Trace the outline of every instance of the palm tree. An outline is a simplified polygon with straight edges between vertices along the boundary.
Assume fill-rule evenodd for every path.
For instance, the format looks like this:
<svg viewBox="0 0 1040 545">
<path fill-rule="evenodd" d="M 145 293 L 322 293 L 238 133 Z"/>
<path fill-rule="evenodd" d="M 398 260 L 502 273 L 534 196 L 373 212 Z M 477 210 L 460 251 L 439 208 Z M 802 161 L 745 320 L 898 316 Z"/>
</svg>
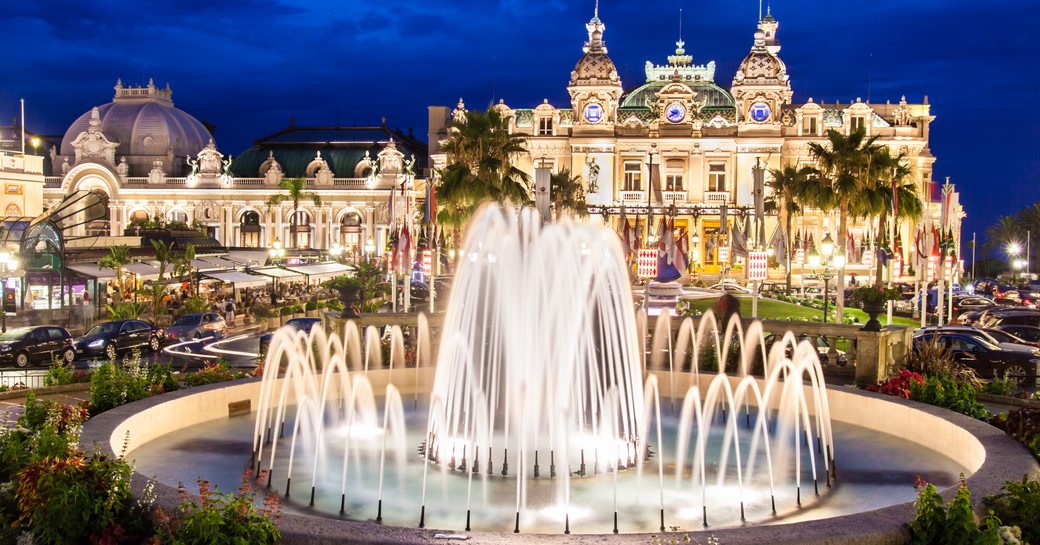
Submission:
<svg viewBox="0 0 1040 545">
<path fill-rule="evenodd" d="M 983 247 L 986 254 L 995 250 L 1003 250 L 1013 244 L 1019 244 L 1022 238 L 1021 235 L 1022 231 L 1021 224 L 1018 218 L 1009 215 L 1005 215 L 998 218 L 997 222 L 987 228 L 986 235 L 986 241 Z"/>
<path fill-rule="evenodd" d="M 158 277 L 152 284 L 152 302 L 153 318 L 157 319 L 161 312 L 161 298 L 165 287 L 164 280 L 166 271 L 174 258 L 173 250 L 174 242 L 166 242 L 152 239 L 151 242 L 159 268 Z"/>
<path fill-rule="evenodd" d="M 102 267 L 111 269 L 116 273 L 117 285 L 122 289 L 123 283 L 123 268 L 132 261 L 129 252 L 129 247 L 126 245 L 116 245 L 111 247 L 108 255 L 102 257 L 99 263 Z"/>
<path fill-rule="evenodd" d="M 558 217 L 566 212 L 583 217 L 588 216 L 588 209 L 581 177 L 572 175 L 569 169 L 564 169 L 557 173 L 550 176 L 550 193 L 551 203 Z"/>
<path fill-rule="evenodd" d="M 311 200 L 315 206 L 321 205 L 321 197 L 316 193 L 306 191 L 307 182 L 305 178 L 283 178 L 277 186 L 286 193 L 273 195 L 268 200 L 268 205 L 277 207 L 283 202 L 288 201 L 292 201 L 293 217 L 290 227 L 293 231 L 291 239 L 293 249 L 298 247 L 297 235 L 295 228 L 299 223 L 299 205 L 301 200 Z"/>
<path fill-rule="evenodd" d="M 867 138 L 865 128 L 861 127 L 847 136 L 833 129 L 827 131 L 828 144 L 809 143 L 810 153 L 819 165 L 819 177 L 808 196 L 811 203 L 824 210 L 837 210 L 839 215 L 839 227 L 836 242 L 837 248 L 843 248 L 848 235 L 848 223 L 853 201 L 861 196 L 865 187 L 872 185 L 869 181 L 876 176 L 877 172 L 872 163 L 880 152 L 880 145 L 876 144 L 877 136 Z M 844 267 L 837 276 L 837 290 L 836 311 L 838 323 L 844 323 L 844 299 L 841 295 L 845 289 Z"/>
<path fill-rule="evenodd" d="M 898 231 L 898 219 L 918 219 L 923 213 L 924 206 L 919 196 L 917 187 L 910 178 L 912 171 L 903 161 L 904 155 L 893 157 L 887 148 L 881 148 L 871 163 L 872 173 L 860 197 L 853 202 L 852 211 L 855 216 L 867 218 L 879 217 L 879 228 L 884 229 L 892 208 L 893 186 L 895 187 L 897 210 L 894 220 Z M 881 286 L 883 273 L 882 261 L 877 259 L 875 284 Z M 888 244 L 894 244 L 893 240 Z"/>
<path fill-rule="evenodd" d="M 792 285 L 791 262 L 791 234 L 794 215 L 801 210 L 799 203 L 805 196 L 809 190 L 809 186 L 815 175 L 815 171 L 810 167 L 803 167 L 799 168 L 793 165 L 787 165 L 780 169 L 770 169 L 771 179 L 765 183 L 771 190 L 771 195 L 767 198 L 766 205 L 767 209 L 778 212 L 781 216 L 784 227 L 784 234 L 785 246 L 788 250 L 785 266 L 786 276 L 786 290 L 789 295 Z"/>
<path fill-rule="evenodd" d="M 447 154 L 448 164 L 440 173 L 440 181 L 436 187 L 436 199 L 439 206 L 438 222 L 453 229 L 456 242 L 462 227 L 479 205 L 486 201 L 509 202 L 519 205 L 530 204 L 529 176 L 513 165 L 513 158 L 527 152 L 523 135 L 510 134 L 507 119 L 503 118 L 500 112 L 492 108 L 485 112 L 475 111 L 469 112 L 464 120 L 454 121 L 449 126 L 449 138 L 441 148 Z"/>
</svg>

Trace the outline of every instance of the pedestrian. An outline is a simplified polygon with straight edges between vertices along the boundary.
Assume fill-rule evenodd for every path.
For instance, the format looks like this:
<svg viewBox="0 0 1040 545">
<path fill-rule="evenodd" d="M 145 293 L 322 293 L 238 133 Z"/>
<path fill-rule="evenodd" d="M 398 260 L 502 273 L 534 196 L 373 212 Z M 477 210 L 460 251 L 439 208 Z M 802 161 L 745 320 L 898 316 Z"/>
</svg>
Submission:
<svg viewBox="0 0 1040 545">
<path fill-rule="evenodd" d="M 225 300 L 224 306 L 225 320 L 229 326 L 234 325 L 235 320 L 235 316 L 236 306 L 233 298 L 229 298 Z"/>
</svg>

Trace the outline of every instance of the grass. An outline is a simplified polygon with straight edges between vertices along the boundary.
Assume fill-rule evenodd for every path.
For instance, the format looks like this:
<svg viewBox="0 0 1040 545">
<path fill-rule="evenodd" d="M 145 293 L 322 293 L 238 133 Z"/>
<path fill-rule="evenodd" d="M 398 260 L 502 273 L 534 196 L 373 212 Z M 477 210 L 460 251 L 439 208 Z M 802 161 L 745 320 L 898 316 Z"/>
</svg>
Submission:
<svg viewBox="0 0 1040 545">
<path fill-rule="evenodd" d="M 758 305 L 758 317 L 765 320 L 780 320 L 818 322 L 822 321 L 823 311 L 808 307 L 766 298 L 761 298 Z M 692 310 L 703 312 L 713 307 L 718 299 L 700 299 L 690 301 L 690 306 Z M 741 315 L 747 317 L 751 316 L 752 301 L 750 297 L 738 297 Z M 858 320 L 857 324 L 864 324 L 868 319 L 866 313 L 859 309 L 851 308 L 846 308 L 845 312 Z M 916 327 L 920 324 L 914 320 L 893 315 L 893 325 L 902 326 Z M 834 311 L 832 307 L 829 313 L 830 317 L 829 321 L 834 322 Z M 883 315 L 878 317 L 884 326 L 885 318 Z"/>
</svg>

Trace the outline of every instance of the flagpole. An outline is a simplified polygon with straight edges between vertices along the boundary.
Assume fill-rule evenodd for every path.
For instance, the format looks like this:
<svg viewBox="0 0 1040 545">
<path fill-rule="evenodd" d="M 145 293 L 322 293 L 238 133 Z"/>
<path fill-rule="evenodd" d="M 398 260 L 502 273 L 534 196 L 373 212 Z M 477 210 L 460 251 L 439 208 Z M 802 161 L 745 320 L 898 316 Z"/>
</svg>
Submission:
<svg viewBox="0 0 1040 545">
<path fill-rule="evenodd" d="M 973 282 L 977 278 L 976 275 L 975 263 L 976 261 L 976 234 L 977 233 L 973 232 L 972 243 L 972 271 L 971 275 Z"/>
<path fill-rule="evenodd" d="M 896 224 L 896 218 L 894 214 L 888 227 L 889 227 L 889 244 L 891 245 L 893 252 L 896 248 L 895 240 Z M 897 272 L 894 266 L 896 262 L 894 254 L 889 265 L 889 275 L 888 288 L 892 287 L 894 278 Z M 891 300 L 887 300 L 887 324 L 885 325 L 891 326 L 893 322 L 893 312 L 894 302 Z M 902 263 L 902 256 L 900 255 L 899 263 Z M 899 250 L 901 254 L 901 248 Z"/>
</svg>

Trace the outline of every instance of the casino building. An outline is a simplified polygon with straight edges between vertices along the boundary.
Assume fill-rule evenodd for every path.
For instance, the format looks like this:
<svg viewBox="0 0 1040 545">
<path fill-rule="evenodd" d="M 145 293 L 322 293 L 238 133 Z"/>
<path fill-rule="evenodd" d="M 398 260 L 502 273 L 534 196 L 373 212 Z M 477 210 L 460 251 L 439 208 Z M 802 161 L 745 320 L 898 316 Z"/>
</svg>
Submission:
<svg viewBox="0 0 1040 545">
<path fill-rule="evenodd" d="M 903 153 L 928 210 L 923 222 L 938 221 L 939 191 L 933 180 L 934 157 L 929 148 L 930 126 L 934 119 L 926 96 L 922 103 L 910 103 L 905 99 L 876 105 L 858 99 L 844 103 L 827 103 L 809 98 L 795 102 L 791 75 L 779 54 L 778 22 L 770 13 L 761 19 L 751 39 L 751 47 L 731 80 L 723 82 L 714 61 L 697 64 L 681 39 L 665 64 L 645 63 L 645 81 L 625 87 L 604 42 L 605 23 L 596 15 L 586 24 L 588 39 L 567 83 L 570 104 L 552 104 L 547 100 L 532 108 L 514 108 L 504 102 L 495 105 L 509 120 L 510 130 L 527 136 L 527 155 L 519 159 L 519 167 L 533 176 L 536 166 L 558 171 L 567 169 L 583 178 L 589 207 L 619 229 L 622 215 L 640 231 L 644 246 L 651 239 L 661 217 L 674 218 L 677 236 L 689 236 L 690 260 L 698 272 L 715 275 L 725 266 L 723 220 L 730 230 L 745 225 L 754 213 L 756 168 L 776 169 L 786 165 L 811 165 L 808 143 L 826 141 L 825 133 L 829 128 L 848 134 L 862 127 L 895 154 Z M 437 168 L 446 163 L 439 143 L 447 137 L 446 124 L 466 111 L 461 98 L 456 108 L 438 106 L 430 107 L 430 160 Z M 827 232 L 837 238 L 837 216 L 810 209 L 797 219 L 795 229 L 802 240 L 821 241 Z M 851 224 L 852 248 L 863 249 L 876 234 L 878 226 L 862 221 Z M 873 252 L 850 251 L 846 274 L 867 275 Z M 767 217 L 763 230 L 752 228 L 749 237 L 770 239 L 778 221 Z M 909 247 L 917 226 L 903 222 L 900 235 L 904 248 Z M 955 204 L 955 235 L 958 241 L 962 209 Z M 653 214 L 654 228 L 646 230 L 648 209 Z M 796 276 L 804 270 L 793 264 Z M 783 274 L 777 267 L 770 274 Z"/>
</svg>

